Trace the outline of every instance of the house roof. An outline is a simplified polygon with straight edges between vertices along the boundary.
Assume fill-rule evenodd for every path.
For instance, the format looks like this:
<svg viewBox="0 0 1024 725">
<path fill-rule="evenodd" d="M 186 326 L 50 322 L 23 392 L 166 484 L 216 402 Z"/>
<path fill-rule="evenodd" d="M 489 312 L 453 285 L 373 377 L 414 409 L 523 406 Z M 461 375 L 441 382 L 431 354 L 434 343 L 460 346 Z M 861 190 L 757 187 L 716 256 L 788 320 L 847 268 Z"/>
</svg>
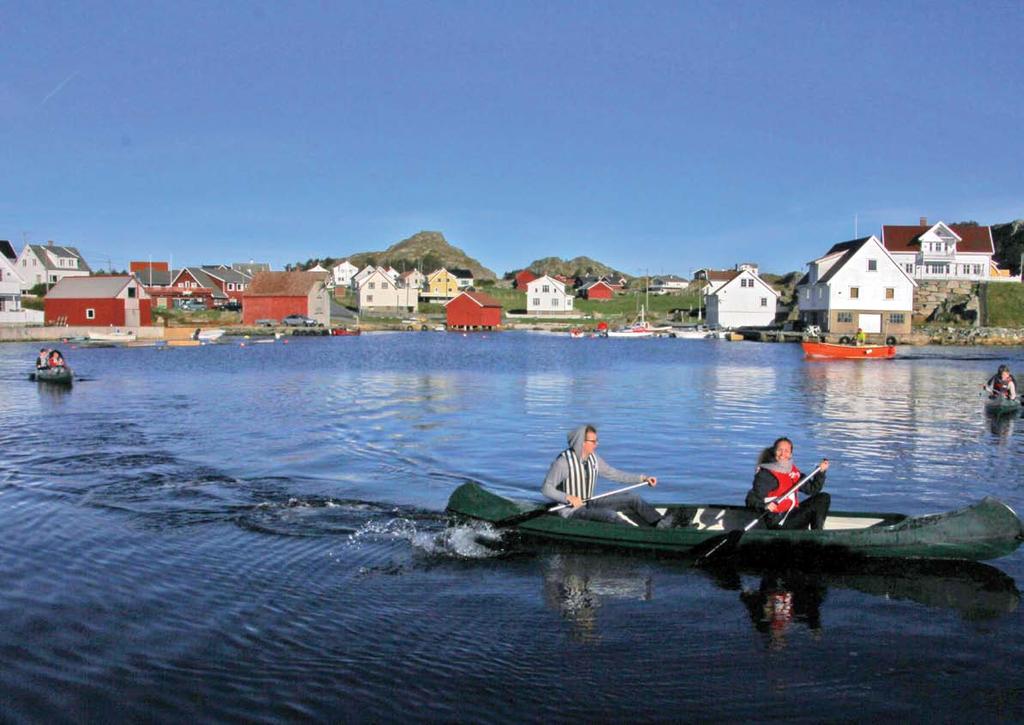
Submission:
<svg viewBox="0 0 1024 725">
<path fill-rule="evenodd" d="M 815 262 L 837 254 L 842 255 L 838 261 L 834 263 L 825 275 L 819 278 L 818 283 L 827 283 L 854 255 L 858 251 L 874 237 L 870 236 L 842 242 L 834 244 L 825 255 Z"/>
<path fill-rule="evenodd" d="M 445 307 L 461 297 L 467 297 L 477 304 L 482 307 L 494 307 L 501 308 L 502 306 L 500 302 L 494 298 L 482 292 L 473 292 L 465 291 L 445 303 Z"/>
<path fill-rule="evenodd" d="M 52 262 L 47 252 L 54 254 L 59 257 L 72 257 L 77 258 L 79 263 L 77 269 L 84 271 L 92 271 L 76 248 L 67 246 L 48 244 L 44 245 L 28 245 L 31 249 L 42 262 L 45 268 L 49 270 L 67 270 L 67 267 L 60 267 Z"/>
<path fill-rule="evenodd" d="M 14 249 L 10 242 L 6 240 L 0 240 L 0 254 L 1 254 L 11 260 L 17 259 L 17 254 Z"/>
<path fill-rule="evenodd" d="M 270 263 L 258 263 L 251 261 L 247 262 L 232 263 L 231 268 L 251 276 L 258 272 L 265 271 L 270 271 Z"/>
<path fill-rule="evenodd" d="M 323 283 L 324 277 L 323 273 L 303 272 L 260 272 L 254 276 L 246 292 L 246 296 L 306 296 L 317 285 Z"/>
<path fill-rule="evenodd" d="M 151 268 L 145 269 L 134 271 L 134 276 L 141 284 L 149 286 L 166 286 L 170 285 L 172 278 L 172 272 L 168 270 L 163 270 Z"/>
<path fill-rule="evenodd" d="M 210 265 L 205 265 L 201 268 L 209 275 L 226 282 L 242 283 L 246 283 L 252 278 L 243 272 L 221 265 L 214 266 Z"/>
<path fill-rule="evenodd" d="M 45 296 L 46 299 L 79 299 L 114 298 L 134 279 L 130 275 L 110 275 L 108 276 L 71 277 L 63 277 L 53 286 Z"/>
<path fill-rule="evenodd" d="M 707 280 L 711 281 L 726 282 L 730 281 L 741 274 L 741 271 L 735 270 L 706 270 L 706 276 Z"/>
<path fill-rule="evenodd" d="M 937 225 L 925 225 L 903 226 L 887 225 L 882 227 L 882 244 L 889 252 L 898 253 L 915 253 L 920 251 L 920 237 Z M 956 244 L 958 252 L 971 253 L 994 254 L 994 245 L 991 233 L 991 228 L 987 226 L 971 226 L 950 224 L 946 226 L 962 240 Z"/>
<path fill-rule="evenodd" d="M 781 297 L 780 293 L 756 274 L 749 270 L 746 270 L 738 272 L 728 281 L 720 285 L 712 292 L 710 296 L 718 295 L 724 289 L 734 283 L 735 280 L 742 275 L 745 271 L 754 279 L 776 296 L 776 298 Z"/>
<path fill-rule="evenodd" d="M 602 285 L 606 287 L 610 290 L 614 291 L 614 287 L 609 283 L 603 279 L 599 279 L 585 285 L 580 289 L 585 290 L 589 290 L 599 285 Z"/>
<path fill-rule="evenodd" d="M 179 271 L 178 275 L 174 275 L 173 280 L 182 273 L 186 272 L 192 276 L 201 287 L 210 288 L 212 296 L 217 299 L 227 299 L 226 293 L 222 291 L 216 281 L 206 270 L 201 267 L 186 267 Z"/>
<path fill-rule="evenodd" d="M 454 268 L 449 270 L 451 274 L 457 278 L 468 279 L 473 279 L 474 277 L 473 273 L 469 270 L 465 269 L 458 269 Z"/>
</svg>

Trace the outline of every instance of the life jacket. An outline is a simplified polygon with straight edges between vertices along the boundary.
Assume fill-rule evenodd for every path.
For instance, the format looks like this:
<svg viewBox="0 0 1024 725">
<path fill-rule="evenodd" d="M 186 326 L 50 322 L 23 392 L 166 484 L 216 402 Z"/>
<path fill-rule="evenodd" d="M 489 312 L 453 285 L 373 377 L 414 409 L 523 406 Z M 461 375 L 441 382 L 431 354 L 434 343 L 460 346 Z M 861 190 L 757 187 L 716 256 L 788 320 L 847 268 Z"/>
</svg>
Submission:
<svg viewBox="0 0 1024 725">
<path fill-rule="evenodd" d="M 592 498 L 598 473 L 598 465 L 595 456 L 592 455 L 582 462 L 572 448 L 566 450 L 561 454 L 568 464 L 569 474 L 563 485 L 563 490 L 567 495 L 576 496 L 584 500 Z"/>
<path fill-rule="evenodd" d="M 767 494 L 765 501 L 766 504 L 771 502 L 771 500 L 783 495 L 795 486 L 801 480 L 801 474 L 798 468 L 794 465 L 789 473 L 776 472 L 770 469 L 765 469 L 775 477 L 779 484 Z M 775 502 L 778 513 L 783 513 L 800 506 L 796 495 Z"/>
<path fill-rule="evenodd" d="M 1016 387 L 1016 382 L 1014 377 L 1010 375 L 1007 381 L 1003 381 L 999 375 L 997 375 L 990 379 L 993 397 L 1009 397 L 1009 382 L 1013 382 Z"/>
</svg>

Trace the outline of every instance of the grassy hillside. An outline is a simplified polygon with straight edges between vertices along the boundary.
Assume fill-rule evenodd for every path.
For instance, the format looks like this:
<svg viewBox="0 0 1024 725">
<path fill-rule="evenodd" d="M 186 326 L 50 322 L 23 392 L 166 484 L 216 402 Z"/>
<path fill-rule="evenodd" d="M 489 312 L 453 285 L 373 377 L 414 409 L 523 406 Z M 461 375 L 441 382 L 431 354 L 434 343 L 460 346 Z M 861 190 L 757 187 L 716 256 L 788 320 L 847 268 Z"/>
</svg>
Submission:
<svg viewBox="0 0 1024 725">
<path fill-rule="evenodd" d="M 987 317 L 985 324 L 990 326 L 1007 327 L 1024 327 L 1024 284 L 1006 283 L 990 283 L 985 286 L 985 298 Z"/>
</svg>

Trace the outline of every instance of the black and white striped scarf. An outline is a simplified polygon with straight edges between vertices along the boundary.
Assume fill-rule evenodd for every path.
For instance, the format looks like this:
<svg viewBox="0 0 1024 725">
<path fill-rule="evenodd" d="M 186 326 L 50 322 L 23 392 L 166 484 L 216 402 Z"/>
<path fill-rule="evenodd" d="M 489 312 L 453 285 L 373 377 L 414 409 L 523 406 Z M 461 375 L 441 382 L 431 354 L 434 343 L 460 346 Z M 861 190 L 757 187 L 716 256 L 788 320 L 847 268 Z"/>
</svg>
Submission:
<svg viewBox="0 0 1024 725">
<path fill-rule="evenodd" d="M 584 500 L 592 498 L 598 473 L 598 467 L 596 456 L 592 455 L 582 462 L 574 450 L 570 448 L 561 453 L 568 465 L 569 471 L 568 477 L 564 484 L 565 488 L 564 492 L 568 495 L 577 496 Z"/>
</svg>

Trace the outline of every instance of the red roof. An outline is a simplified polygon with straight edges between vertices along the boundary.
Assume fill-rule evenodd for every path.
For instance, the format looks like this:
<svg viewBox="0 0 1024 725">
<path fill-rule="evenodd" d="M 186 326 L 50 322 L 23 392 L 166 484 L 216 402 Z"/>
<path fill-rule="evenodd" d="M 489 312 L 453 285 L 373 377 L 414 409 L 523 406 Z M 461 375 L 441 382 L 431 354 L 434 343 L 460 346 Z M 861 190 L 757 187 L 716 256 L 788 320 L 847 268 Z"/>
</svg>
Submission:
<svg viewBox="0 0 1024 725">
<path fill-rule="evenodd" d="M 887 225 L 882 227 L 882 241 L 885 248 L 890 252 L 918 252 L 920 248 L 919 237 L 936 225 L 891 226 Z M 994 254 L 994 246 L 989 226 L 975 226 L 945 225 L 963 240 L 957 244 L 957 252 L 971 253 Z"/>
<path fill-rule="evenodd" d="M 449 304 L 459 297 L 464 296 L 469 298 L 482 307 L 494 307 L 501 308 L 501 303 L 493 297 L 481 292 L 474 292 L 464 291 L 458 296 L 445 304 Z"/>
</svg>

